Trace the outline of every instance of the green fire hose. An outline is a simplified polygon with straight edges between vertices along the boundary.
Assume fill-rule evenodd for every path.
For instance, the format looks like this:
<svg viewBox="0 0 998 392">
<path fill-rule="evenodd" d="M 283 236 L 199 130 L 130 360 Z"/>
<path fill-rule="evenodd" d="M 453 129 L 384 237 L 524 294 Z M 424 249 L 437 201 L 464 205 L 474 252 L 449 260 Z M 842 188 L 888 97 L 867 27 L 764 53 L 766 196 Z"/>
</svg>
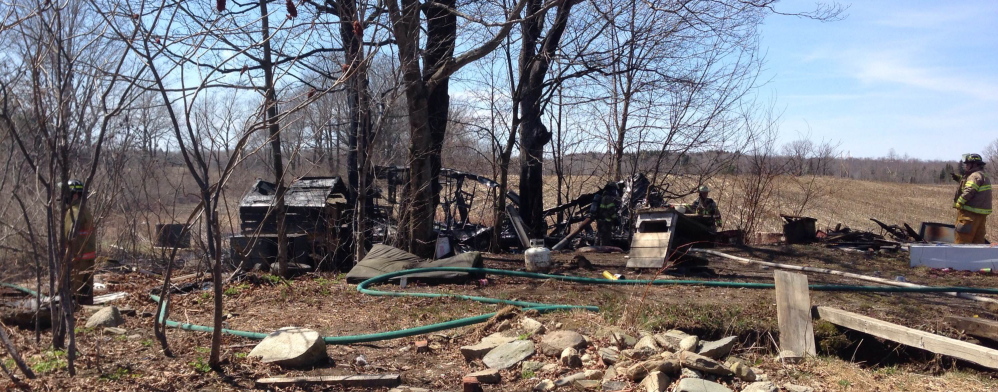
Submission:
<svg viewBox="0 0 998 392">
<path fill-rule="evenodd" d="M 447 267 L 432 267 L 391 272 L 368 279 L 358 284 L 357 290 L 363 294 L 381 296 L 436 298 L 453 298 L 493 304 L 501 304 L 517 306 L 525 310 L 533 309 L 543 313 L 560 310 L 574 310 L 600 311 L 598 307 L 594 306 L 550 304 L 455 294 L 439 293 L 421 293 L 375 290 L 368 287 L 376 283 L 384 282 L 393 278 L 416 273 L 433 272 L 460 272 L 474 274 L 494 275 L 553 280 L 586 284 L 621 285 L 676 285 L 732 288 L 773 289 L 776 285 L 768 283 L 727 282 L 688 280 L 613 280 L 495 269 Z M 387 340 L 424 334 L 467 326 L 485 322 L 497 313 L 486 314 L 400 330 L 361 335 L 333 336 L 323 338 L 327 344 L 348 344 Z M 820 291 L 904 293 L 933 293 L 954 292 L 998 295 L 998 288 L 950 287 L 902 287 L 835 285 L 809 285 L 809 290 Z M 167 320 L 161 312 L 159 318 L 166 326 L 194 331 L 213 332 L 213 327 Z M 263 339 L 269 334 L 265 333 L 226 329 L 222 329 L 223 333 L 253 339 Z M 20 286 L 0 282 L 0 285 L 8 287 L 36 296 L 36 292 Z M 150 294 L 150 298 L 158 303 L 162 298 Z"/>
</svg>

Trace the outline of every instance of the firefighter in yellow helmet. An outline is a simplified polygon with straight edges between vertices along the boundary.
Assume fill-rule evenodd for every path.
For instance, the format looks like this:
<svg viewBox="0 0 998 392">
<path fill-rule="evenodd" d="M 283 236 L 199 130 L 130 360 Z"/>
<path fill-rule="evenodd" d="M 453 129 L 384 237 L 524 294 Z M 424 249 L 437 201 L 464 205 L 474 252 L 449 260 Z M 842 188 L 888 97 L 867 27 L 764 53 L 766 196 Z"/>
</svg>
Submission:
<svg viewBox="0 0 998 392">
<path fill-rule="evenodd" d="M 77 303 L 83 305 L 93 305 L 93 278 L 96 256 L 96 243 L 95 224 L 89 209 L 83 205 L 84 194 L 84 185 L 80 180 L 70 179 L 63 188 L 63 195 L 66 206 L 66 214 L 64 218 L 64 239 L 63 248 L 68 252 L 71 263 L 70 290 Z"/>
<path fill-rule="evenodd" d="M 690 206 L 691 212 L 697 215 L 713 218 L 712 222 L 714 230 L 720 228 L 722 224 L 721 217 L 717 204 L 714 200 L 708 197 L 709 189 L 706 185 L 702 185 L 697 189 L 698 193 L 698 198 Z"/>
<path fill-rule="evenodd" d="M 983 170 L 985 163 L 979 154 L 964 154 L 960 163 L 960 177 L 958 177 L 960 184 L 954 196 L 954 206 L 957 210 L 955 241 L 958 244 L 985 244 L 986 224 L 987 217 L 992 211 L 992 197 L 991 182 Z"/>
</svg>

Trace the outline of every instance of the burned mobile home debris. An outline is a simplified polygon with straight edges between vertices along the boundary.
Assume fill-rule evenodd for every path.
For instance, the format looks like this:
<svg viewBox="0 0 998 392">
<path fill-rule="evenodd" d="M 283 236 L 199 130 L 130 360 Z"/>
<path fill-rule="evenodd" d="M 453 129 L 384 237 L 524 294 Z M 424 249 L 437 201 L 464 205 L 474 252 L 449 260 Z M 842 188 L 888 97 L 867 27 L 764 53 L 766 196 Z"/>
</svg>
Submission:
<svg viewBox="0 0 998 392">
<path fill-rule="evenodd" d="M 350 190 L 340 177 L 303 177 L 291 183 L 285 193 L 287 252 L 289 262 L 316 268 L 331 269 L 341 265 L 349 259 L 350 231 L 350 211 L 353 199 Z M 277 188 L 275 184 L 258 178 L 241 199 L 239 205 L 240 233 L 230 237 L 230 257 L 243 269 L 268 268 L 277 261 L 278 249 L 278 228 L 277 215 L 274 211 Z"/>
<path fill-rule="evenodd" d="M 288 260 L 303 268 L 316 269 L 349 268 L 352 246 L 352 214 L 357 195 L 340 177 L 305 177 L 291 182 L 287 190 L 285 201 L 287 208 L 286 229 Z M 480 175 L 445 168 L 440 171 L 438 183 L 440 198 L 434 230 L 438 239 L 438 257 L 490 248 L 494 230 L 498 230 L 498 251 L 526 251 L 529 241 L 518 213 L 519 197 L 513 190 L 506 193 L 506 213 L 497 225 L 489 225 L 499 183 Z M 230 256 L 242 269 L 269 268 L 277 262 L 278 242 L 277 215 L 275 211 L 276 184 L 257 179 L 239 202 L 240 232 L 230 238 Z M 368 239 L 373 243 L 393 244 L 400 211 L 405 202 L 402 198 L 409 168 L 401 166 L 375 166 L 374 185 L 367 195 L 371 201 Z M 543 211 L 546 225 L 544 242 L 548 247 L 563 242 L 563 247 L 576 248 L 595 244 L 596 234 L 591 221 L 590 207 L 597 195 L 606 190 L 604 186 L 595 192 L 583 194 L 568 202 Z M 650 209 L 672 209 L 666 204 L 664 190 L 652 184 L 645 175 L 639 173 L 616 183 L 622 192 L 611 236 L 612 245 L 624 249 L 630 248 L 632 240 L 640 229 L 636 224 L 639 211 Z M 679 229 L 693 234 L 676 236 L 676 244 L 689 236 L 701 242 L 713 233 L 696 216 L 685 215 Z M 646 230 L 662 229 L 661 224 L 646 222 Z M 676 227 L 663 227 L 672 234 Z"/>
</svg>

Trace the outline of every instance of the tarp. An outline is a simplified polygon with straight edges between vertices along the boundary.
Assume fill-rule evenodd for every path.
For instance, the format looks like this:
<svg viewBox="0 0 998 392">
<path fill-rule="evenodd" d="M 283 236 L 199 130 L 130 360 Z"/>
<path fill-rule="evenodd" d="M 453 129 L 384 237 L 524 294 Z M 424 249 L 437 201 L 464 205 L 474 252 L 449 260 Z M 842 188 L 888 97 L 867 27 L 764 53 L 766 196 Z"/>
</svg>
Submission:
<svg viewBox="0 0 998 392">
<path fill-rule="evenodd" d="M 441 267 L 481 268 L 483 264 L 481 254 L 477 252 L 464 253 L 448 258 L 436 260 L 427 260 L 397 248 L 381 244 L 376 244 L 359 263 L 352 268 L 346 276 L 348 282 L 358 282 L 390 272 L 418 268 Z M 407 279 L 421 279 L 438 280 L 465 279 L 469 277 L 467 273 L 439 271 L 440 272 L 429 272 L 406 275 Z M 397 280 L 402 277 L 397 277 L 392 280 Z"/>
</svg>

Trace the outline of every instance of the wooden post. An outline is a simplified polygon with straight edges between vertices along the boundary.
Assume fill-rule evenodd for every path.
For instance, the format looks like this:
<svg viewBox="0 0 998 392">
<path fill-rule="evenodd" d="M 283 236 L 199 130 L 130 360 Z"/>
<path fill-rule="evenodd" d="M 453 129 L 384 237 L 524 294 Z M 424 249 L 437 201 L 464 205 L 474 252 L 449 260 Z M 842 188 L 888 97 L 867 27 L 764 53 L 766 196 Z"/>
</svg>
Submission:
<svg viewBox="0 0 998 392">
<path fill-rule="evenodd" d="M 790 350 L 798 356 L 815 356 L 816 353 L 808 288 L 808 281 L 806 275 L 780 271 L 774 271 L 781 350 Z"/>
<path fill-rule="evenodd" d="M 529 238 L 523 221 L 515 207 L 510 204 L 506 204 L 506 211 L 509 217 L 517 235 L 524 249 L 529 248 Z M 498 226 L 493 230 L 499 230 Z"/>
<path fill-rule="evenodd" d="M 998 369 L 998 350 L 991 349 L 970 343 L 891 323 L 838 309 L 826 307 L 817 307 L 818 313 L 821 319 L 826 320 L 831 323 L 872 335 L 938 354 L 946 355 L 994 369 Z"/>
</svg>

